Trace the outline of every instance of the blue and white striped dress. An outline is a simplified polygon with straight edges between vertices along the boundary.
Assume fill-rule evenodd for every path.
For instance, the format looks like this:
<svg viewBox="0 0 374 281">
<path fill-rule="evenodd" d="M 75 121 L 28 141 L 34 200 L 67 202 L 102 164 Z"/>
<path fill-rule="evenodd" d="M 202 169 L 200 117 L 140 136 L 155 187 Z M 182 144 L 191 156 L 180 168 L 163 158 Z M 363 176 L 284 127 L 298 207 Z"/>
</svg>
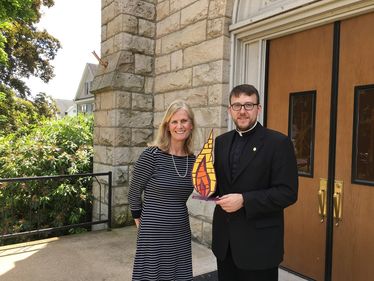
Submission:
<svg viewBox="0 0 374 281">
<path fill-rule="evenodd" d="M 129 192 L 129 202 L 134 218 L 141 216 L 141 222 L 138 232 L 136 253 L 133 271 L 133 281 L 166 281 L 170 280 L 177 281 L 192 280 L 191 234 L 187 207 L 186 202 L 193 189 L 191 174 L 193 164 L 196 156 L 188 156 L 188 168 L 187 164 L 187 156 L 174 156 L 175 165 L 180 175 L 184 176 L 187 167 L 187 177 L 180 177 L 176 172 L 171 154 L 166 153 L 155 147 L 149 147 L 143 151 L 135 165 Z M 144 193 L 144 201 L 142 202 L 142 193 Z"/>
</svg>

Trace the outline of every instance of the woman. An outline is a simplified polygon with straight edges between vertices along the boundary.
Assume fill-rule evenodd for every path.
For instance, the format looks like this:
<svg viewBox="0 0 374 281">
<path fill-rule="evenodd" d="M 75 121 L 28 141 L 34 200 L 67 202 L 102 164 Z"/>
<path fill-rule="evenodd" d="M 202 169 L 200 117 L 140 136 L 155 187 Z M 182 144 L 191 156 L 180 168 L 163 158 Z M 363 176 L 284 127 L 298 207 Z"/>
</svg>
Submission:
<svg viewBox="0 0 374 281">
<path fill-rule="evenodd" d="M 179 281 L 192 280 L 191 232 L 186 202 L 193 189 L 191 174 L 192 167 L 195 160 L 192 150 L 192 142 L 195 125 L 194 116 L 190 107 L 184 101 L 175 101 L 169 106 L 159 127 L 156 139 L 141 155 L 135 165 L 129 192 L 129 201 L 132 214 L 138 229 L 137 247 L 133 271 L 133 281 L 158 280 L 162 281 L 175 280 Z M 141 198 L 144 192 L 144 198 L 143 203 Z"/>
</svg>

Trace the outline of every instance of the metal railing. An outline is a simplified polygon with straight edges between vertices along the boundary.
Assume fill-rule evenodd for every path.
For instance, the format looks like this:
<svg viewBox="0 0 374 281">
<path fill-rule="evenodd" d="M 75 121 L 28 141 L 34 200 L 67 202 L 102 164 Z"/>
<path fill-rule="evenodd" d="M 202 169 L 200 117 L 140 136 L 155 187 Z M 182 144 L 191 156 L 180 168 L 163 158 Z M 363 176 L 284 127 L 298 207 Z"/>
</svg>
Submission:
<svg viewBox="0 0 374 281">
<path fill-rule="evenodd" d="M 88 228 L 94 225 L 103 224 L 107 224 L 107 229 L 110 230 L 112 226 L 111 222 L 112 212 L 112 172 L 104 173 L 93 173 L 69 175 L 31 177 L 19 178 L 10 178 L 0 179 L 0 192 L 3 191 L 0 195 L 0 245 L 3 245 L 2 241 L 11 238 L 17 238 L 23 236 L 33 236 L 43 234 L 48 235 L 60 231 L 60 232 L 80 228 Z M 40 219 L 39 217 L 42 212 L 41 207 L 42 205 L 39 201 L 37 208 L 33 207 L 33 210 L 24 210 L 24 214 L 29 212 L 27 217 L 31 220 L 36 216 L 36 228 L 32 229 L 17 231 L 12 230 L 11 233 L 7 233 L 5 225 L 6 220 L 11 221 L 23 220 L 27 221 L 27 218 L 22 218 L 14 212 L 15 207 L 14 203 L 17 199 L 12 198 L 5 204 L 4 194 L 5 188 L 25 188 L 26 184 L 32 182 L 37 181 L 45 184 L 33 185 L 33 189 L 37 189 L 42 187 L 46 190 L 41 192 L 51 192 L 45 185 L 49 180 L 61 182 L 64 180 L 70 181 L 70 185 L 83 178 L 92 179 L 92 182 L 83 188 L 88 188 L 89 195 L 85 204 L 91 206 L 88 208 L 91 213 L 85 216 L 90 218 L 90 221 L 80 221 L 76 223 L 72 223 L 58 226 L 47 227 L 44 225 L 40 225 Z M 103 191 L 103 185 L 97 177 L 107 176 L 106 184 L 108 188 Z M 98 198 L 94 198 L 93 193 L 93 180 L 96 181 L 98 189 Z M 95 202 L 99 219 L 94 221 L 92 215 L 94 202 Z M 25 198 L 31 201 L 38 197 L 29 190 Z M 102 204 L 108 207 L 106 218 L 102 219 L 102 208 Z M 107 190 L 107 198 L 102 198 L 105 193 Z M 10 194 L 12 190 L 8 190 L 8 198 Z M 32 202 L 27 206 L 33 205 Z"/>
</svg>

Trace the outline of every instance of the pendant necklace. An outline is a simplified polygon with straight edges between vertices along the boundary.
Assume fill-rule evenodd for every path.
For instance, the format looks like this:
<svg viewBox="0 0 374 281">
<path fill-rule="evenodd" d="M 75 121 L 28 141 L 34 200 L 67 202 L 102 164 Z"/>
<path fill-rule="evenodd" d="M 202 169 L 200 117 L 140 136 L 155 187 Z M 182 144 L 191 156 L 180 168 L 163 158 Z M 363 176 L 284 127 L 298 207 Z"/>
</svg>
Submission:
<svg viewBox="0 0 374 281">
<path fill-rule="evenodd" d="M 180 178 L 185 178 L 187 176 L 188 168 L 188 154 L 187 157 L 187 162 L 185 174 L 182 176 L 179 172 L 176 165 L 173 154 L 171 154 L 174 167 L 177 174 Z"/>
</svg>

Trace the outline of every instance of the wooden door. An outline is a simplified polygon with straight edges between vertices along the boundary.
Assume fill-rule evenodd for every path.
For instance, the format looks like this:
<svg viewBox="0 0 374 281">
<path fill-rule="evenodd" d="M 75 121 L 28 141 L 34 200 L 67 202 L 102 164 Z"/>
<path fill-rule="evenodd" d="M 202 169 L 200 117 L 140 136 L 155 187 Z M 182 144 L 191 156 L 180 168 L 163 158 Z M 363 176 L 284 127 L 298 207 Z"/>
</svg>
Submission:
<svg viewBox="0 0 374 281">
<path fill-rule="evenodd" d="M 329 121 L 332 65 L 333 24 L 271 40 L 269 52 L 269 64 L 267 105 L 266 114 L 268 127 L 288 134 L 289 124 L 290 94 L 298 94 L 302 97 L 303 93 L 314 92 L 315 100 L 314 106 L 315 112 L 313 144 L 309 149 L 314 149 L 314 154 L 309 161 L 309 172 L 304 172 L 305 176 L 299 176 L 299 194 L 297 203 L 285 210 L 285 257 L 282 266 L 308 277 L 318 280 L 323 280 L 325 263 L 325 250 L 326 220 L 322 221 L 319 210 L 318 192 L 321 178 L 327 178 L 328 165 Z M 299 166 L 303 165 L 301 157 L 298 157 Z"/>
<path fill-rule="evenodd" d="M 365 281 L 374 279 L 374 134 L 374 34 L 373 30 L 374 24 L 374 12 L 354 18 L 342 21 L 340 29 L 339 83 L 337 126 L 336 166 L 335 179 L 342 181 L 343 188 L 342 197 L 342 219 L 333 229 L 333 258 L 332 281 Z M 358 170 L 352 173 L 352 169 L 356 165 Z M 358 117 L 354 122 L 354 116 Z M 352 140 L 356 140 L 355 146 Z"/>
<path fill-rule="evenodd" d="M 353 281 L 362 281 L 371 280 L 374 275 L 374 225 L 373 221 L 374 209 L 374 34 L 372 30 L 374 23 L 374 12 L 341 21 L 336 25 L 334 42 L 334 23 L 271 40 L 269 44 L 266 121 L 269 128 L 273 128 L 289 135 L 293 140 L 296 131 L 295 143 L 299 169 L 299 197 L 297 203 L 286 210 L 285 247 L 285 258 L 282 266 L 314 280 Z M 326 206 L 326 202 L 332 203 L 327 219 L 320 216 Z M 300 142 L 306 138 L 302 131 L 306 127 L 310 128 L 306 144 L 300 147 Z M 333 44 L 339 55 L 333 68 Z M 332 89 L 336 89 L 337 98 L 332 97 L 333 93 Z M 331 100 L 337 101 L 336 105 L 331 106 Z M 336 126 L 336 130 L 330 130 L 330 125 Z M 328 180 L 331 184 L 327 185 L 323 179 Z M 325 186 L 329 186 L 333 190 L 326 190 Z M 309 103 L 308 111 L 304 105 Z M 306 147 L 309 152 L 302 151 Z M 335 223 L 327 225 L 327 221 Z M 333 81 L 333 75 L 338 79 Z"/>
</svg>

